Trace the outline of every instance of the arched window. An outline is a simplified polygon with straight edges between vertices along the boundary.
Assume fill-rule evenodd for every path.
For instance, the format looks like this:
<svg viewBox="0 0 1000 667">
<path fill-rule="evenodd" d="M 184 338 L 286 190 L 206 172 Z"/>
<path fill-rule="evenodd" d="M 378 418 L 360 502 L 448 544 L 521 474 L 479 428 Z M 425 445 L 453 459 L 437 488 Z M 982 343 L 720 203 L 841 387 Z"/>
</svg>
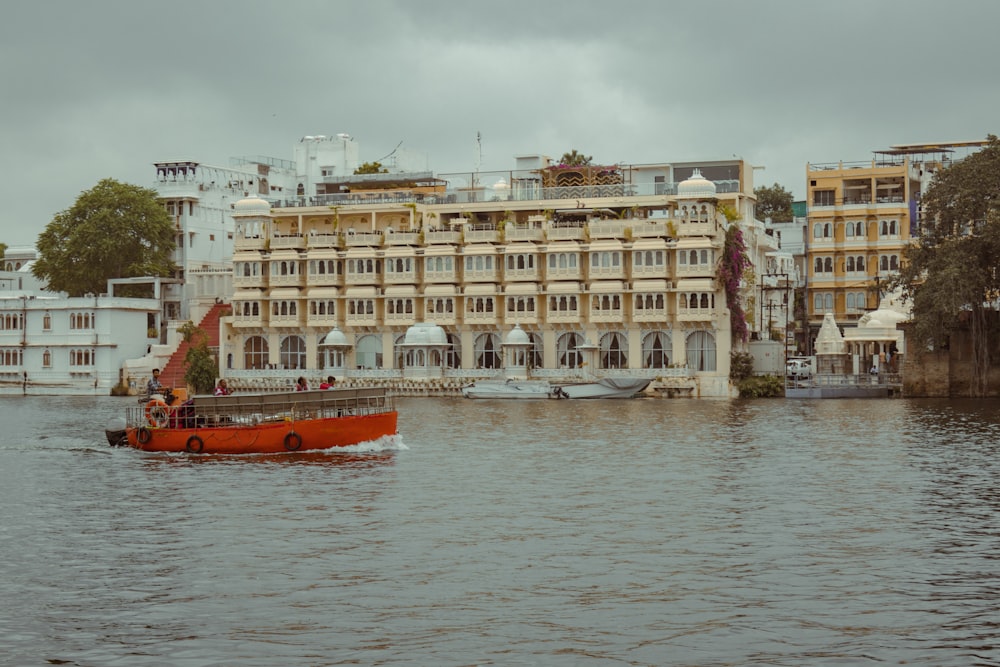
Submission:
<svg viewBox="0 0 1000 667">
<path fill-rule="evenodd" d="M 502 363 L 500 351 L 501 350 L 499 336 L 493 333 L 483 333 L 476 337 L 474 344 L 474 351 L 476 368 L 499 368 Z"/>
<path fill-rule="evenodd" d="M 574 368 L 581 367 L 583 362 L 582 354 L 578 348 L 583 342 L 581 337 L 577 333 L 569 332 L 560 336 L 557 341 L 557 359 L 559 367 L 568 368 Z"/>
<path fill-rule="evenodd" d="M 356 363 L 359 368 L 372 369 L 382 368 L 382 345 L 380 336 L 369 334 L 361 337 L 357 342 L 356 353 Z"/>
<path fill-rule="evenodd" d="M 601 368 L 625 368 L 628 364 L 628 354 L 627 341 L 621 333 L 613 332 L 604 335 L 601 339 L 600 344 L 600 362 Z"/>
<path fill-rule="evenodd" d="M 244 368 L 249 369 L 261 369 L 266 368 L 268 361 L 268 344 L 266 339 L 261 336 L 250 336 L 244 343 Z"/>
<path fill-rule="evenodd" d="M 667 368 L 670 364 L 670 345 L 668 336 L 665 332 L 657 331 L 645 335 L 642 342 L 642 359 L 644 368 Z"/>
<path fill-rule="evenodd" d="M 716 345 L 714 336 L 710 333 L 705 331 L 696 331 L 688 335 L 686 342 L 687 364 L 690 369 L 697 371 L 716 371 Z"/>
<path fill-rule="evenodd" d="M 285 336 L 281 341 L 280 348 L 280 363 L 284 369 L 302 369 L 306 368 L 306 346 L 304 338 L 298 335 Z"/>
<path fill-rule="evenodd" d="M 447 340 L 450 345 L 445 354 L 444 365 L 449 368 L 460 368 L 462 354 L 460 338 L 454 334 L 447 334 Z"/>
</svg>

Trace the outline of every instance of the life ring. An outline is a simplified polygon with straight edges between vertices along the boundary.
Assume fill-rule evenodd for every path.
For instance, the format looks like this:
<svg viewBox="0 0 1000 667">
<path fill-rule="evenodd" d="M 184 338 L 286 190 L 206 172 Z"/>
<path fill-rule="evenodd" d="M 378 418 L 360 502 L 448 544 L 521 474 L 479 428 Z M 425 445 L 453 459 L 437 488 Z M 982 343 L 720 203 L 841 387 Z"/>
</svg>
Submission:
<svg viewBox="0 0 1000 667">
<path fill-rule="evenodd" d="M 191 435 L 186 442 L 186 450 L 191 453 L 199 453 L 203 450 L 204 444 L 203 440 L 197 435 Z"/>
<path fill-rule="evenodd" d="M 168 420 L 168 407 L 165 401 L 159 398 L 152 398 L 146 405 L 144 413 L 149 425 L 161 428 L 166 427 Z"/>
<path fill-rule="evenodd" d="M 295 451 L 299 449 L 302 444 L 302 439 L 300 435 L 293 431 L 291 431 L 284 437 L 284 447 L 289 451 Z"/>
<path fill-rule="evenodd" d="M 145 444 L 151 441 L 152 433 L 149 428 L 145 426 L 141 426 L 137 431 L 136 438 L 139 444 Z"/>
</svg>

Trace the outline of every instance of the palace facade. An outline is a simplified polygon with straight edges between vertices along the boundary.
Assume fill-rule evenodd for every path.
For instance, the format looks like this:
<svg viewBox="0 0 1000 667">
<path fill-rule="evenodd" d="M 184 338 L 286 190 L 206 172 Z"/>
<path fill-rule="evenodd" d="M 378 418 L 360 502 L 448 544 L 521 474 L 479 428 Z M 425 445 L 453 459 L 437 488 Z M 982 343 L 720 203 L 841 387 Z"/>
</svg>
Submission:
<svg viewBox="0 0 1000 667">
<path fill-rule="evenodd" d="M 569 377 L 582 374 L 631 374 L 663 379 L 701 396 L 730 396 L 728 377 L 733 343 L 725 294 L 715 277 L 728 224 L 740 225 L 751 260 L 759 267 L 776 245 L 754 217 L 752 170 L 741 160 L 645 165 L 560 166 L 541 156 L 518 158 L 515 171 L 442 175 L 419 173 L 330 176 L 315 185 L 315 191 L 272 202 L 252 196 L 235 204 L 232 314 L 221 323 L 220 362 L 222 375 L 250 387 L 275 377 L 401 378 L 406 330 L 417 323 L 435 324 L 445 330 L 449 346 L 442 358 L 441 377 L 462 379 L 502 374 L 504 337 L 517 325 L 531 338 L 529 365 L 535 377 Z M 749 274 L 743 285 L 751 331 L 760 329 L 754 317 L 755 278 Z"/>
</svg>

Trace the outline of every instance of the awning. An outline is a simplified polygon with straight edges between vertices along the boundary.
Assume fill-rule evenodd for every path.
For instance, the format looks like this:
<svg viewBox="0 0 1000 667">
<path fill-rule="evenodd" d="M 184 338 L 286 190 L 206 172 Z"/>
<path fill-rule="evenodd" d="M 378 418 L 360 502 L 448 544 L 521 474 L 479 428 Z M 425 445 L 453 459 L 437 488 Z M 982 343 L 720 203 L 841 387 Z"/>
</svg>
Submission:
<svg viewBox="0 0 1000 667">
<path fill-rule="evenodd" d="M 416 253 L 415 248 L 403 246 L 390 246 L 385 250 L 384 255 L 386 257 L 416 257 Z"/>
<path fill-rule="evenodd" d="M 384 295 L 392 297 L 405 296 L 416 296 L 416 288 L 412 285 L 392 285 L 384 288 Z"/>
<path fill-rule="evenodd" d="M 271 261 L 278 260 L 297 260 L 301 258 L 297 250 L 286 248 L 272 250 L 268 259 Z"/>
<path fill-rule="evenodd" d="M 512 283 L 508 284 L 504 291 L 505 294 L 514 295 L 534 295 L 539 293 L 538 284 L 531 282 L 525 282 L 523 283 Z"/>
<path fill-rule="evenodd" d="M 632 287 L 633 292 L 664 292 L 668 290 L 669 286 L 667 281 L 662 279 L 649 279 L 645 280 L 638 280 L 633 282 Z"/>
<path fill-rule="evenodd" d="M 469 295 L 498 295 L 498 286 L 491 283 L 487 283 L 485 284 L 470 284 L 465 287 L 464 294 Z"/>
<path fill-rule="evenodd" d="M 678 281 L 676 291 L 681 292 L 714 292 L 716 289 L 714 280 L 705 278 L 703 279 L 683 279 Z"/>
<path fill-rule="evenodd" d="M 453 256 L 458 255 L 455 246 L 441 244 L 437 244 L 428 247 L 424 249 L 424 256 L 444 256 L 448 255 Z"/>
<path fill-rule="evenodd" d="M 648 237 L 644 238 L 640 238 L 634 241 L 632 246 L 633 250 L 643 250 L 650 249 L 657 250 L 666 249 L 666 243 L 665 239 L 656 237 Z"/>
<path fill-rule="evenodd" d="M 545 291 L 550 294 L 579 294 L 583 291 L 581 283 L 565 281 L 566 282 L 551 282 L 546 285 Z"/>
<path fill-rule="evenodd" d="M 596 281 L 591 283 L 589 287 L 589 292 L 594 293 L 620 293 L 625 291 L 624 281 L 610 280 L 608 281 Z"/>
<path fill-rule="evenodd" d="M 457 294 L 456 286 L 448 284 L 450 285 L 430 285 L 425 288 L 423 294 L 426 296 L 453 296 Z"/>
<path fill-rule="evenodd" d="M 323 248 L 319 249 L 310 249 L 308 256 L 309 260 L 316 259 L 335 259 L 339 257 L 339 251 L 337 249 L 327 248 Z"/>
<path fill-rule="evenodd" d="M 349 287 L 346 291 L 345 295 L 347 298 L 374 297 L 378 296 L 378 289 L 374 286 L 356 286 L 354 287 Z"/>
<path fill-rule="evenodd" d="M 463 252 L 464 255 L 473 255 L 475 256 L 490 255 L 498 256 L 500 254 L 495 246 L 488 244 L 472 244 L 464 247 Z"/>
<path fill-rule="evenodd" d="M 581 245 L 578 241 L 562 240 L 558 240 L 548 244 L 544 248 L 544 252 L 550 253 L 555 252 L 579 252 L 581 249 Z"/>
<path fill-rule="evenodd" d="M 301 297 L 302 295 L 301 291 L 297 288 L 293 287 L 283 287 L 270 290 L 268 297 L 273 300 L 276 299 L 296 299 Z"/>
<path fill-rule="evenodd" d="M 258 300 L 262 298 L 263 294 L 261 289 L 254 288 L 254 289 L 237 289 L 232 296 L 232 300 L 236 301 L 245 300 Z"/>
<path fill-rule="evenodd" d="M 340 288 L 334 287 L 317 287 L 308 289 L 307 294 L 307 298 L 332 298 L 339 297 L 341 292 Z"/>
<path fill-rule="evenodd" d="M 709 249 L 713 247 L 712 239 L 701 237 L 695 237 L 693 238 L 681 238 L 676 241 L 676 248 L 681 249 Z"/>
<path fill-rule="evenodd" d="M 593 251 L 597 250 L 600 251 L 618 251 L 623 250 L 623 245 L 621 241 L 612 239 L 608 240 L 599 240 L 591 242 L 589 245 L 590 250 Z"/>
</svg>

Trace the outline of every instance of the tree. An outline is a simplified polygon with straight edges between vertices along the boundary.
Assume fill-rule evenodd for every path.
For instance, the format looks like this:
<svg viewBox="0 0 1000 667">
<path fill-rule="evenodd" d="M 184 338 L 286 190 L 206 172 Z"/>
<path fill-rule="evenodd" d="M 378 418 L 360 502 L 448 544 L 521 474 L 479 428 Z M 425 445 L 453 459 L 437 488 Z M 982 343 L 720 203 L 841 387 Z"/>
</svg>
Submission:
<svg viewBox="0 0 1000 667">
<path fill-rule="evenodd" d="M 585 156 L 577 151 L 575 148 L 570 152 L 564 153 L 560 160 L 560 165 L 573 166 L 586 166 L 591 164 L 592 156 Z"/>
<path fill-rule="evenodd" d="M 919 240 L 903 250 L 904 264 L 890 286 L 902 288 L 904 296 L 912 301 L 912 326 L 909 332 L 912 344 L 942 346 L 955 329 L 969 327 L 972 350 L 972 374 L 970 391 L 973 396 L 985 396 L 990 366 L 991 337 L 996 336 L 989 314 L 1000 291 L 1000 189 L 1000 142 L 995 135 L 989 135 L 987 145 L 981 150 L 939 171 L 922 198 L 923 210 Z"/>
<path fill-rule="evenodd" d="M 365 162 L 354 170 L 353 174 L 357 175 L 366 174 L 388 173 L 388 170 L 384 168 L 380 162 L 377 161 L 373 162 Z"/>
<path fill-rule="evenodd" d="M 790 222 L 794 219 L 792 207 L 793 197 L 792 193 L 786 190 L 776 182 L 772 187 L 761 186 L 754 189 L 754 193 L 757 199 L 756 210 L 756 217 L 761 220 L 770 217 L 773 222 Z"/>
<path fill-rule="evenodd" d="M 182 334 L 183 340 L 190 345 L 184 357 L 187 369 L 184 375 L 184 382 L 192 387 L 196 393 L 208 393 L 212 391 L 218 371 L 218 365 L 208 347 L 208 337 L 205 331 L 191 322 L 187 322 L 177 330 Z"/>
<path fill-rule="evenodd" d="M 169 277 L 174 271 L 172 253 L 176 245 L 173 221 L 153 190 L 104 178 L 93 188 L 82 193 L 71 208 L 56 215 L 39 236 L 37 246 L 39 256 L 32 268 L 33 275 L 46 282 L 50 290 L 67 292 L 71 296 L 105 293 L 108 279 L 147 276 Z M 122 289 L 122 294 L 149 295 L 149 288 Z"/>
</svg>

